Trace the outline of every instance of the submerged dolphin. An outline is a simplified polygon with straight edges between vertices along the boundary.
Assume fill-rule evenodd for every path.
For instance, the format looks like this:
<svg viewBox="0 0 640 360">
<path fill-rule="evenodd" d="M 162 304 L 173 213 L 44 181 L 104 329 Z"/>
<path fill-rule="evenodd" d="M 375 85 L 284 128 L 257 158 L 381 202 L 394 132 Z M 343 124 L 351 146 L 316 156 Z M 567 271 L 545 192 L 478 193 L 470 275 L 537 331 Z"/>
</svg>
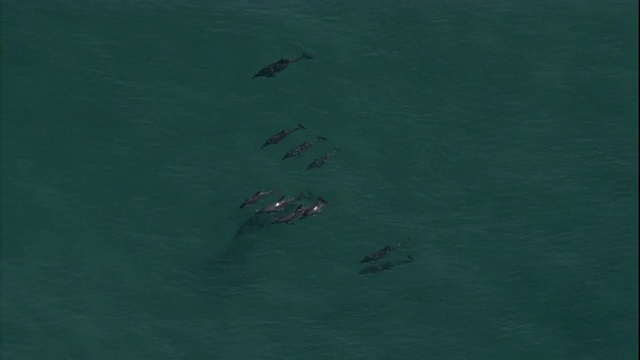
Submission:
<svg viewBox="0 0 640 360">
<path fill-rule="evenodd" d="M 388 262 L 381 264 L 370 266 L 361 270 L 358 274 L 362 275 L 372 273 L 376 273 L 384 271 L 389 270 L 395 266 L 403 264 L 412 262 L 414 258 L 410 255 L 408 255 L 406 260 L 402 260 L 394 263 L 392 262 Z"/>
<path fill-rule="evenodd" d="M 330 157 L 338 151 L 340 151 L 339 147 L 332 150 L 332 151 L 325 154 L 319 158 L 316 159 L 308 165 L 307 170 L 313 169 L 314 168 L 318 168 L 324 164 L 327 160 Z"/>
<path fill-rule="evenodd" d="M 268 139 L 262 146 L 262 148 L 263 148 L 269 145 L 276 144 L 285 138 L 291 133 L 300 129 L 305 129 L 304 125 L 300 124 L 299 123 L 297 127 L 296 128 L 288 130 L 283 130 L 275 134 Z"/>
<path fill-rule="evenodd" d="M 363 258 L 360 262 L 363 263 L 375 260 L 377 260 L 385 256 L 389 253 L 395 250 L 401 246 L 401 245 L 406 243 L 410 240 L 408 239 L 404 241 L 395 245 L 390 245 L 378 251 L 368 255 Z"/>
<path fill-rule="evenodd" d="M 257 74 L 252 77 L 252 79 L 258 77 L 274 77 L 276 73 L 281 71 L 285 69 L 291 63 L 298 61 L 302 59 L 313 59 L 309 54 L 303 53 L 302 55 L 288 59 L 281 58 L 281 59 L 268 65 L 260 70 Z"/>
<path fill-rule="evenodd" d="M 286 153 L 282 159 L 283 160 L 284 160 L 290 157 L 296 156 L 300 156 L 303 152 L 307 150 L 317 142 L 320 141 L 325 141 L 328 139 L 322 136 L 318 136 L 316 140 L 307 142 L 307 141 L 301 144 L 290 150 Z"/>
</svg>

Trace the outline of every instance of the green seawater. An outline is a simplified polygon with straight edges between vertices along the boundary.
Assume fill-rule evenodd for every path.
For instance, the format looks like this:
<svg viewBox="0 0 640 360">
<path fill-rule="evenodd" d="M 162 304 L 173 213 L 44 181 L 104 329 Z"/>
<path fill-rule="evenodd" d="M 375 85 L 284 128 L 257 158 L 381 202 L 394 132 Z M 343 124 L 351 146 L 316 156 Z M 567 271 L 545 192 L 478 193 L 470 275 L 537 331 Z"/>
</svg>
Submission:
<svg viewBox="0 0 640 360">
<path fill-rule="evenodd" d="M 68 0 L 3 0 L 0 10 L 1 221 L 0 356 L 7 359 L 638 359 L 638 1 L 340 1 Z M 255 209 L 277 199 L 274 194 L 252 207 L 238 209 L 243 200 L 259 190 L 275 188 L 287 197 L 306 192 L 305 206 L 320 196 L 330 203 L 319 215 L 287 225 L 250 220 Z M 412 240 L 378 262 L 399 262 L 411 255 L 415 261 L 376 274 L 358 275 L 363 256 L 407 238 Z M 264 65 L 305 52 L 315 59 L 296 62 L 273 78 L 250 79 Z M 327 138 L 296 159 L 280 160 L 288 149 L 320 135 Z M 275 145 L 259 148 L 272 134 L 302 124 L 306 127 Z M 334 148 L 341 149 L 320 168 L 306 171 L 308 163 Z"/>
</svg>

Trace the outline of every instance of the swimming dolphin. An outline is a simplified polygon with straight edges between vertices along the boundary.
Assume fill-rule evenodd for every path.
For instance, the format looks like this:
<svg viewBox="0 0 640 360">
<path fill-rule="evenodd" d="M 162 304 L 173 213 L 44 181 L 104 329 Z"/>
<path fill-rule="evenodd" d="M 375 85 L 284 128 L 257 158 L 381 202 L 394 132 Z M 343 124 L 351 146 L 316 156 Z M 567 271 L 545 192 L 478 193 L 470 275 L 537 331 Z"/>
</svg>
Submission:
<svg viewBox="0 0 640 360">
<path fill-rule="evenodd" d="M 322 136 L 319 136 L 315 141 L 305 142 L 288 151 L 281 160 L 284 160 L 290 157 L 296 156 L 300 156 L 303 152 L 307 150 L 317 142 L 320 141 L 325 141 L 328 139 Z"/>
<path fill-rule="evenodd" d="M 272 222 L 275 224 L 280 223 L 288 223 L 297 217 L 301 216 L 305 210 L 305 209 L 301 203 L 293 212 L 288 214 L 283 217 L 279 218 Z"/>
<path fill-rule="evenodd" d="M 303 192 L 298 195 L 299 196 L 287 198 L 283 196 L 274 203 L 269 204 L 257 211 L 263 213 L 272 212 L 276 212 L 280 211 L 285 210 L 287 206 L 301 199 L 302 198 L 306 198 L 306 196 Z"/>
<path fill-rule="evenodd" d="M 389 270 L 395 266 L 398 265 L 409 263 L 413 261 L 413 257 L 410 255 L 408 255 L 406 260 L 402 260 L 394 263 L 392 262 L 388 262 L 381 264 L 370 266 L 361 270 L 358 274 L 362 275 L 370 273 L 376 273 L 384 271 Z"/>
<path fill-rule="evenodd" d="M 278 194 L 279 190 L 277 189 L 273 189 L 275 190 L 263 191 L 258 190 L 255 194 L 248 198 L 241 204 L 240 208 L 253 204 L 257 202 L 262 198 L 271 194 Z"/>
<path fill-rule="evenodd" d="M 327 160 L 327 159 L 338 151 L 340 151 L 339 147 L 332 150 L 332 151 L 325 154 L 319 158 L 315 159 L 313 162 L 308 165 L 307 170 L 308 170 L 322 166 Z"/>
<path fill-rule="evenodd" d="M 410 240 L 408 239 L 404 241 L 395 245 L 386 246 L 386 247 L 378 251 L 368 255 L 363 258 L 360 262 L 363 263 L 375 260 L 377 260 L 385 256 L 389 253 L 395 250 L 401 246 L 402 244 L 406 243 Z"/>
<path fill-rule="evenodd" d="M 276 73 L 281 71 L 285 69 L 291 63 L 298 61 L 302 59 L 313 59 L 309 54 L 304 53 L 301 55 L 293 58 L 287 59 L 282 58 L 279 60 L 263 68 L 255 75 L 251 78 L 253 79 L 257 77 L 274 77 Z"/>
<path fill-rule="evenodd" d="M 304 211 L 301 216 L 300 220 L 309 216 L 312 216 L 322 211 L 328 204 L 325 200 L 320 197 L 318 197 L 317 201 L 313 205 L 306 207 Z"/>
<path fill-rule="evenodd" d="M 262 148 L 269 145 L 276 144 L 293 132 L 300 129 L 305 129 L 305 128 L 302 124 L 298 124 L 296 128 L 288 130 L 283 130 L 272 136 L 262 145 Z"/>
</svg>

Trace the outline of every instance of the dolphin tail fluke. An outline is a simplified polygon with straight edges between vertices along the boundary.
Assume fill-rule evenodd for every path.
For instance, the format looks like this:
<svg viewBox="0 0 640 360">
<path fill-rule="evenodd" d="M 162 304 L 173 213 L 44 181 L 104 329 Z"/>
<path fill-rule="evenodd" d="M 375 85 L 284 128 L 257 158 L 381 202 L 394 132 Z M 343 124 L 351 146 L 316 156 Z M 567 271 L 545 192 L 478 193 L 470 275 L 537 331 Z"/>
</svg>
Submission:
<svg viewBox="0 0 640 360">
<path fill-rule="evenodd" d="M 316 140 L 319 141 L 327 141 L 328 139 L 326 137 L 322 136 L 318 136 Z"/>
<path fill-rule="evenodd" d="M 301 56 L 302 59 L 315 59 L 312 56 L 307 53 L 303 53 Z"/>
<path fill-rule="evenodd" d="M 306 129 L 304 125 L 300 124 L 298 124 L 298 128 L 302 129 Z"/>
</svg>

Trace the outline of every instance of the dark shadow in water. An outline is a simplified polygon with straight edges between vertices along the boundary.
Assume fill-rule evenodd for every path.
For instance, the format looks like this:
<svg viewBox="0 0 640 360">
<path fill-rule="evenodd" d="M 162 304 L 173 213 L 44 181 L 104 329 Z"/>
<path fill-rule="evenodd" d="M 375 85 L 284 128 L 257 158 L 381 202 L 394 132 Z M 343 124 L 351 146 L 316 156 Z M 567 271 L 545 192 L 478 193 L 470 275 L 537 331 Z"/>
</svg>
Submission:
<svg viewBox="0 0 640 360">
<path fill-rule="evenodd" d="M 272 214 L 268 213 L 255 213 L 242 224 L 238 229 L 233 239 L 236 240 L 240 238 L 256 232 L 270 224 L 275 218 Z"/>
<path fill-rule="evenodd" d="M 207 285 L 203 290 L 213 296 L 232 296 L 254 286 L 257 274 L 253 272 L 249 262 L 251 253 L 256 244 L 263 240 L 260 231 L 270 225 L 277 218 L 282 216 L 293 209 L 296 205 L 292 204 L 281 211 L 269 213 L 255 212 L 240 225 L 227 248 L 210 256 L 203 266 L 204 278 Z"/>
<path fill-rule="evenodd" d="M 227 297 L 242 291 L 247 288 L 252 286 L 254 282 L 254 277 L 249 265 L 249 255 L 252 249 L 259 240 L 255 237 L 251 237 L 233 241 L 228 247 L 209 256 L 203 265 L 202 272 L 203 270 L 202 278 L 204 282 L 202 290 L 213 299 L 214 298 Z"/>
<path fill-rule="evenodd" d="M 251 265 L 249 262 L 251 252 L 257 243 L 262 240 L 259 231 L 269 225 L 275 218 L 274 214 L 266 213 L 254 213 L 241 224 L 226 249 L 222 249 L 209 256 L 203 266 L 203 277 L 206 284 L 204 291 L 215 297 L 225 297 L 240 293 L 254 285 L 256 276 L 251 269 Z"/>
</svg>

